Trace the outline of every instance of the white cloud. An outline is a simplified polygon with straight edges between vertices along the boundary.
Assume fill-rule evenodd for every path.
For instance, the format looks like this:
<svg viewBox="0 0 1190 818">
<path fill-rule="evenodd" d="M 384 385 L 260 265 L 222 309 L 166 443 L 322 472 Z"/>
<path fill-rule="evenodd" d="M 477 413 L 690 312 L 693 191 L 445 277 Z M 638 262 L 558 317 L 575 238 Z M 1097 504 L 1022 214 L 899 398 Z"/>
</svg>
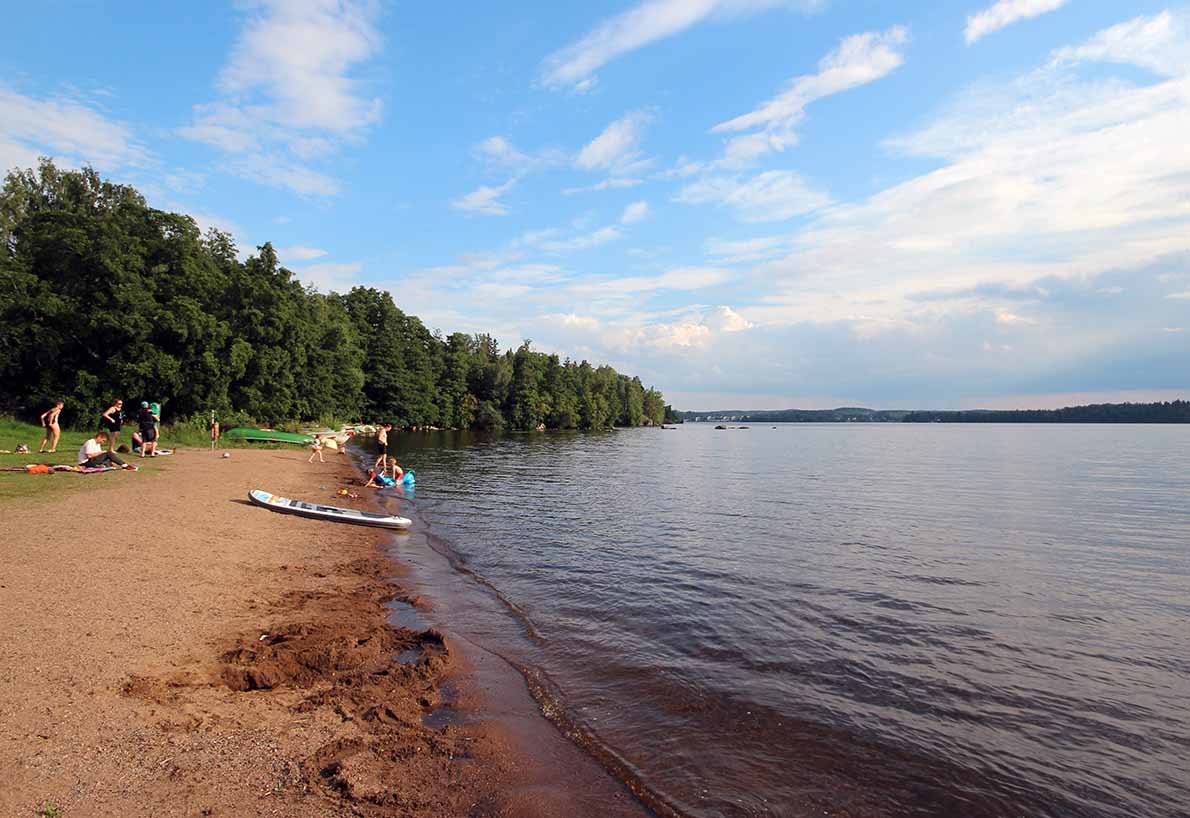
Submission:
<svg viewBox="0 0 1190 818">
<path fill-rule="evenodd" d="M 48 155 L 69 166 L 91 164 L 106 171 L 145 166 L 150 162 L 150 152 L 136 139 L 129 125 L 112 120 L 93 108 L 69 97 L 39 99 L 23 95 L 0 82 L 0 173 L 16 167 L 35 167 L 38 155 Z"/>
<path fill-rule="evenodd" d="M 638 147 L 643 129 L 651 120 L 651 115 L 642 111 L 635 111 L 609 124 L 595 139 L 582 148 L 574 161 L 578 167 L 585 170 L 609 170 L 615 173 L 626 173 L 642 167 L 642 160 Z"/>
<path fill-rule="evenodd" d="M 1001 310 L 996 313 L 995 319 L 997 324 L 1006 326 L 1021 325 L 1035 325 L 1037 322 L 1033 319 L 1010 312 L 1006 310 Z"/>
<path fill-rule="evenodd" d="M 1160 76 L 1172 77 L 1190 75 L 1190 50 L 1185 46 L 1190 39 L 1187 30 L 1188 22 L 1186 14 L 1176 16 L 1167 11 L 1151 17 L 1139 17 L 1104 30 L 1086 43 L 1076 47 L 1061 49 L 1054 54 L 1054 63 L 1108 62 L 1134 65 L 1151 71 Z"/>
<path fill-rule="evenodd" d="M 453 208 L 460 211 L 482 213 L 490 215 L 505 215 L 509 212 L 507 206 L 498 199 L 513 187 L 517 181 L 515 177 L 502 185 L 494 187 L 485 185 L 451 202 Z"/>
<path fill-rule="evenodd" d="M 306 162 L 331 155 L 344 144 L 357 144 L 381 113 L 381 100 L 367 94 L 351 75 L 353 68 L 377 54 L 382 42 L 374 23 L 379 8 L 370 0 L 259 0 L 247 3 L 248 17 L 217 83 L 221 96 L 217 101 L 194 106 L 192 123 L 177 130 L 185 138 L 205 143 L 237 158 L 224 166 L 243 177 L 306 195 L 335 195 L 339 184 L 324 173 L 305 166 Z"/>
<path fill-rule="evenodd" d="M 1166 299 L 1175 300 L 1190 300 L 1190 291 L 1169 294 L 1165 296 Z"/>
<path fill-rule="evenodd" d="M 900 25 L 883 32 L 870 32 L 849 36 L 819 62 L 818 73 L 796 77 L 789 81 L 787 89 L 754 110 L 714 126 L 712 133 L 743 133 L 727 140 L 723 159 L 716 164 L 726 167 L 745 167 L 768 152 L 780 152 L 798 142 L 797 127 L 804 118 L 806 107 L 816 100 L 872 82 L 889 74 L 904 63 L 903 47 L 908 41 L 908 30 Z"/>
<path fill-rule="evenodd" d="M 746 239 L 728 240 L 714 238 L 707 240 L 706 247 L 708 255 L 726 263 L 746 263 L 768 259 L 790 252 L 790 240 L 788 236 L 764 236 Z"/>
<path fill-rule="evenodd" d="M 690 204 L 716 204 L 730 207 L 735 210 L 739 219 L 746 222 L 765 222 L 782 221 L 819 210 L 831 204 L 831 199 L 826 193 L 813 189 L 795 171 L 769 171 L 744 179 L 737 177 L 709 177 L 686 186 L 675 196 L 675 201 Z"/>
<path fill-rule="evenodd" d="M 632 8 L 604 21 L 576 42 L 548 56 L 543 64 L 543 82 L 549 88 L 569 87 L 581 93 L 590 90 L 595 84 L 594 73 L 613 59 L 652 43 L 675 35 L 713 16 L 731 17 L 779 6 L 797 5 L 806 10 L 812 10 L 825 4 L 820 0 L 803 0 L 794 4 L 787 0 L 647 0 Z"/>
<path fill-rule="evenodd" d="M 834 205 L 789 238 L 790 253 L 760 266 L 754 274 L 778 287 L 757 315 L 768 321 L 852 321 L 904 326 L 933 321 L 949 310 L 976 308 L 970 304 L 912 300 L 911 294 L 970 289 L 988 283 L 1025 287 L 1043 278 L 1090 279 L 1109 271 L 1134 270 L 1190 251 L 1190 151 L 1185 150 L 1185 134 L 1190 132 L 1190 67 L 1170 79 L 1143 83 L 1081 71 L 1081 60 L 1124 59 L 1138 66 L 1161 61 L 1159 55 L 1190 51 L 1190 35 L 1182 24 L 1165 24 L 1159 14 L 1108 29 L 1079 47 L 1060 50 L 1044 67 L 1014 79 L 972 87 L 921 131 L 888 143 L 892 149 L 929 160 L 939 166 L 856 203 Z M 1133 32 L 1126 51 L 1100 48 L 1103 43 L 1120 41 L 1123 31 Z"/>
<path fill-rule="evenodd" d="M 969 16 L 964 33 L 965 41 L 969 45 L 990 34 L 1022 20 L 1033 18 L 1059 9 L 1066 4 L 1069 0 L 1000 0 L 995 4 L 976 14 Z"/>
<path fill-rule="evenodd" d="M 731 333 L 741 332 L 755 327 L 756 325 L 745 318 L 729 306 L 720 306 L 703 322 L 720 332 Z"/>
<path fill-rule="evenodd" d="M 277 249 L 277 255 L 284 262 L 310 261 L 327 255 L 327 251 L 319 248 L 315 248 L 298 245 Z"/>
<path fill-rule="evenodd" d="M 649 204 L 645 201 L 637 201 L 626 206 L 620 219 L 622 224 L 630 224 L 638 222 L 646 218 L 649 212 Z"/>
<path fill-rule="evenodd" d="M 293 269 L 295 276 L 305 284 L 313 286 L 324 292 L 337 291 L 343 291 L 356 284 L 358 275 L 363 269 L 363 262 L 336 263 L 326 262 Z"/>
<path fill-rule="evenodd" d="M 624 189 L 638 186 L 643 183 L 641 179 L 632 178 L 614 177 L 589 186 L 571 187 L 566 188 L 561 191 L 563 195 L 570 196 L 582 193 L 591 192 L 595 192 L 612 189 Z"/>
<path fill-rule="evenodd" d="M 623 238 L 620 230 L 613 226 L 608 226 L 567 239 L 544 240 L 536 242 L 536 246 L 544 252 L 555 255 L 562 255 L 593 248 Z"/>
<path fill-rule="evenodd" d="M 556 150 L 545 150 L 536 154 L 527 153 L 519 149 L 504 136 L 492 136 L 480 142 L 474 149 L 473 154 L 482 161 L 493 167 L 512 171 L 520 175 L 562 164 L 565 160 L 564 154 Z"/>
</svg>

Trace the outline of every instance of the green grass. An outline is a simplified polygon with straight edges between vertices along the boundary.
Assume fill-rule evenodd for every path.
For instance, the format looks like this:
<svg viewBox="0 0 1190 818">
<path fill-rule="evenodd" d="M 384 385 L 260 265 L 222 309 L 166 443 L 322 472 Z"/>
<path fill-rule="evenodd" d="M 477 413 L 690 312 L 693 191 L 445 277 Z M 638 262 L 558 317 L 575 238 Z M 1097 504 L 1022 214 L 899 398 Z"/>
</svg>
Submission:
<svg viewBox="0 0 1190 818">
<path fill-rule="evenodd" d="M 36 810 L 35 815 L 39 818 L 60 818 L 64 815 L 62 810 L 54 801 L 44 801 Z"/>
<path fill-rule="evenodd" d="M 56 452 L 39 454 L 38 450 L 45 430 L 36 425 L 0 417 L 0 451 L 0 463 L 0 468 L 23 467 L 30 464 L 73 465 L 77 463 L 78 449 L 96 432 L 63 429 Z M 0 471 L 0 505 L 16 502 L 28 502 L 59 496 L 63 493 L 110 485 L 110 480 L 127 477 L 120 473 L 90 475 L 67 473 L 32 475 L 22 472 Z M 160 448 L 210 449 L 208 433 L 192 425 L 164 426 L 161 431 Z M 143 458 L 131 453 L 119 453 L 121 458 L 142 468 L 136 479 L 144 479 L 167 467 L 173 458 Z M 257 448 L 290 450 L 306 448 L 287 444 L 262 444 L 239 441 L 220 441 L 219 449 Z M 131 434 L 135 427 L 125 426 L 120 435 L 119 443 L 131 446 Z M 28 445 L 31 452 L 23 454 L 10 453 L 21 443 Z"/>
</svg>

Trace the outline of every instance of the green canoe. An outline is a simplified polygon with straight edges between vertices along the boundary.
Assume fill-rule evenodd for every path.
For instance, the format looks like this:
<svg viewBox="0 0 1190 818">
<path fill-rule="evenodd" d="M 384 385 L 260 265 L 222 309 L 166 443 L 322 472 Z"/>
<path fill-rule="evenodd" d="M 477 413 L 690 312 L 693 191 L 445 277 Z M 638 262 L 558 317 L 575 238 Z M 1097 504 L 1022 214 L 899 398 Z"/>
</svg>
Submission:
<svg viewBox="0 0 1190 818">
<path fill-rule="evenodd" d="M 225 431 L 222 436 L 229 439 L 259 442 L 286 443 L 305 445 L 311 444 L 314 438 L 309 435 L 244 427 L 238 427 Z"/>
</svg>

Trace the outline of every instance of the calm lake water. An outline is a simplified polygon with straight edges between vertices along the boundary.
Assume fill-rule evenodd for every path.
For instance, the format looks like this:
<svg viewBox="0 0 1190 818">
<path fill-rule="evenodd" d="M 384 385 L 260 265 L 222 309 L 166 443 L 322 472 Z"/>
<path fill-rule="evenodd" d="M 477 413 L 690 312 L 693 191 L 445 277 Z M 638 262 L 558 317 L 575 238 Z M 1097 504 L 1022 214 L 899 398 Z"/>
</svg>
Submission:
<svg viewBox="0 0 1190 818">
<path fill-rule="evenodd" d="M 661 813 L 688 816 L 1087 816 L 1155 818 L 1190 815 L 1190 428 L 1170 426 L 796 425 L 716 432 L 709 424 L 689 424 L 674 431 L 636 430 L 596 435 L 527 435 L 487 438 L 451 433 L 395 436 L 402 464 L 418 470 L 416 497 L 402 504 L 427 542 L 453 560 L 460 587 L 491 600 L 489 606 L 452 603 L 446 587 L 435 617 L 516 665 L 554 721 Z"/>
</svg>

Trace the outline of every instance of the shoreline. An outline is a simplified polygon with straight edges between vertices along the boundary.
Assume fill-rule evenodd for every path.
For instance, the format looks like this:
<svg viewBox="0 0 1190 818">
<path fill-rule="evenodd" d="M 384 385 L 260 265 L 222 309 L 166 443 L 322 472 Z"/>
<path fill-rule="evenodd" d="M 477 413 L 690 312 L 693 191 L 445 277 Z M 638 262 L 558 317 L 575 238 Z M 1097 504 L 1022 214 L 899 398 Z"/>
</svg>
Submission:
<svg viewBox="0 0 1190 818">
<path fill-rule="evenodd" d="M 421 719 L 441 701 L 443 683 L 459 667 L 445 639 L 435 631 L 416 632 L 389 624 L 387 602 L 401 596 L 399 573 L 383 533 L 274 514 L 241 500 L 252 486 L 314 499 L 334 486 L 357 482 L 350 460 L 309 465 L 301 454 L 274 450 L 236 450 L 231 459 L 195 450 L 180 455 L 151 483 L 137 483 L 135 475 L 30 507 L 10 503 L 5 509 L 10 536 L 1 548 L 0 625 L 7 635 L 0 652 L 0 813 L 29 814 L 49 803 L 67 815 L 357 815 L 500 815 L 504 797 L 516 783 L 518 762 L 505 741 L 479 721 L 428 728 Z"/>
</svg>

